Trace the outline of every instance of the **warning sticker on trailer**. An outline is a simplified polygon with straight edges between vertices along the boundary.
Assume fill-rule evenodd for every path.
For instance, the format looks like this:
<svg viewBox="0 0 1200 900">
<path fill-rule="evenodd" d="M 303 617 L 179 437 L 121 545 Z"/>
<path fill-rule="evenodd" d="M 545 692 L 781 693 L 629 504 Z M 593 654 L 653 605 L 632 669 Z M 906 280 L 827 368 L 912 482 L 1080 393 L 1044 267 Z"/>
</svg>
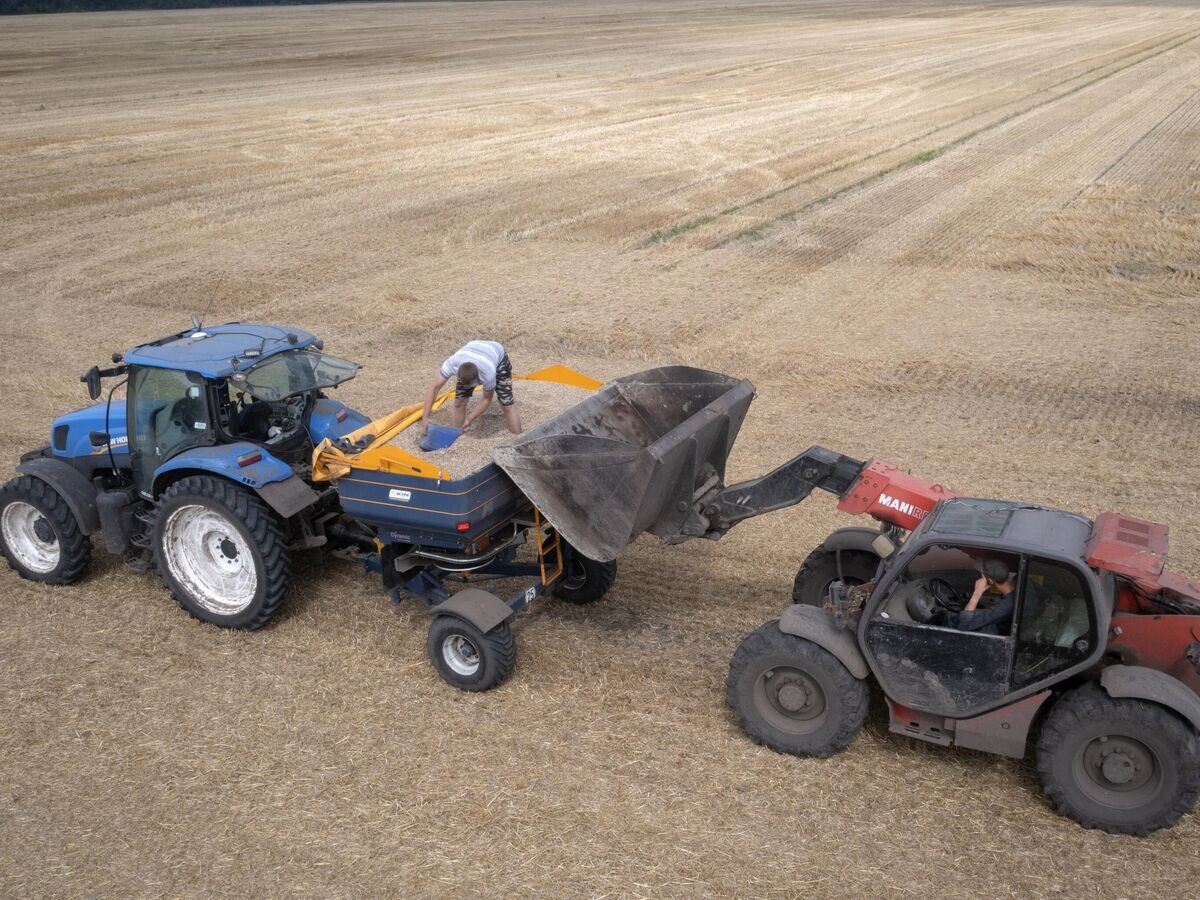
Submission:
<svg viewBox="0 0 1200 900">
<path fill-rule="evenodd" d="M 402 502 L 408 502 L 411 498 L 411 491 L 398 489 L 391 489 L 389 492 L 389 499 Z"/>
</svg>

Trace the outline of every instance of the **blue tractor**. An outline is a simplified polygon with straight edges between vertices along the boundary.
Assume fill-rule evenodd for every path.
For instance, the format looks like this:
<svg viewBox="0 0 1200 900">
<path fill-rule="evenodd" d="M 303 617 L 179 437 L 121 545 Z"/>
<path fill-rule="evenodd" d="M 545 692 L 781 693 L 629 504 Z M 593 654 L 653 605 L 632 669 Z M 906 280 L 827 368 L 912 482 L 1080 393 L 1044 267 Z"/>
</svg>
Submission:
<svg viewBox="0 0 1200 900">
<path fill-rule="evenodd" d="M 83 377 L 92 400 L 101 399 L 102 378 L 124 378 L 109 390 L 107 400 L 55 419 L 50 444 L 22 456 L 16 477 L 0 489 L 0 547 L 11 566 L 26 579 L 53 584 L 74 583 L 87 573 L 92 549 L 89 534 L 102 533 L 105 547 L 142 571 L 155 565 L 178 604 L 198 619 L 228 627 L 252 630 L 266 623 L 282 602 L 289 578 L 288 549 L 326 544 L 326 527 L 338 516 L 334 490 L 305 479 L 314 441 L 338 437 L 369 422 L 366 416 L 325 395 L 326 391 L 355 376 L 360 366 L 322 353 L 322 342 L 309 332 L 272 326 L 231 323 L 204 328 L 194 319 L 192 328 L 113 356 L 114 368 L 92 367 Z M 112 398 L 123 383 L 126 399 Z"/>
<path fill-rule="evenodd" d="M 92 367 L 82 378 L 95 405 L 58 417 L 51 427 L 50 444 L 22 455 L 16 476 L 0 489 L 0 551 L 18 574 L 31 581 L 64 585 L 83 579 L 89 569 L 93 534 L 137 571 L 156 570 L 179 605 L 197 620 L 246 631 L 266 625 L 285 600 L 292 552 L 319 547 L 380 574 L 394 601 L 416 596 L 432 616 L 428 648 L 434 667 L 447 682 L 467 691 L 485 690 L 506 680 L 515 665 L 515 643 L 509 625 L 516 613 L 546 593 L 577 604 L 602 598 L 614 580 L 616 563 L 592 561 L 574 550 L 538 512 L 526 496 L 493 462 L 458 480 L 434 464 L 386 444 L 398 430 L 420 420 L 419 407 L 408 407 L 375 421 L 326 394 L 357 375 L 360 365 L 325 354 L 322 341 L 300 329 L 237 322 L 205 327 L 194 316 L 191 328 L 113 355 L 111 368 Z M 482 581 L 535 577 L 507 601 L 473 586 Z M 522 378 L 599 384 L 557 365 Z M 323 447 L 337 462 L 336 474 L 313 472 Z M 521 549 L 537 553 L 534 562 L 518 560 Z M 469 589 L 452 591 L 449 585 L 471 581 Z"/>
</svg>

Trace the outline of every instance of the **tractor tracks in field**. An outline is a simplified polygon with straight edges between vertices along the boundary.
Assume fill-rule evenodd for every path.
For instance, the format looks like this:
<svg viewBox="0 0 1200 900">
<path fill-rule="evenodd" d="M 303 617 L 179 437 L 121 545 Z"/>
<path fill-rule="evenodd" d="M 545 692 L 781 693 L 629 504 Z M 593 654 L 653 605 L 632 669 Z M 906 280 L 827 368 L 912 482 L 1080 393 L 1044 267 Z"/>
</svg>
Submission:
<svg viewBox="0 0 1200 900">
<path fill-rule="evenodd" d="M 811 211 L 878 183 L 889 177 L 936 160 L 959 146 L 1159 56 L 1185 45 L 1200 36 L 1200 30 L 1187 33 L 1177 33 L 1149 47 L 1141 47 L 1030 93 L 1025 99 L 1086 79 L 1048 97 L 1010 112 L 941 144 L 908 157 L 827 192 L 795 208 L 707 243 L 705 249 L 718 249 L 737 242 L 759 238 L 777 224 L 794 220 Z M 1006 102 L 935 128 L 893 146 L 836 165 L 710 214 L 703 215 L 651 233 L 637 245 L 637 249 L 647 249 L 716 223 L 793 191 L 917 143 L 932 135 L 1011 105 L 1017 101 Z"/>
</svg>

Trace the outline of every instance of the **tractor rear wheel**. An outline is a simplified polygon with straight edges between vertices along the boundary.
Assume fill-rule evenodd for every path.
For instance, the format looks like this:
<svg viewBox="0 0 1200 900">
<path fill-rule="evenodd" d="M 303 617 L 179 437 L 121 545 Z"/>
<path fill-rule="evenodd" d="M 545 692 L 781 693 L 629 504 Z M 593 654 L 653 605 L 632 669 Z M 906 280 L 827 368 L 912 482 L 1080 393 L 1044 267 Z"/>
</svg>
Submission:
<svg viewBox="0 0 1200 900">
<path fill-rule="evenodd" d="M 515 666 L 516 656 L 515 639 L 508 624 L 502 623 L 485 634 L 473 625 L 453 615 L 441 615 L 434 619 L 428 631 L 427 646 L 429 657 L 440 677 L 450 684 L 464 691 L 477 692 L 488 690 L 501 684 L 510 677 Z"/>
<path fill-rule="evenodd" d="M 272 618 L 284 599 L 289 575 L 288 545 L 278 518 L 256 495 L 223 479 L 209 476 L 189 476 L 169 486 L 157 504 L 151 533 L 155 565 L 176 602 L 193 617 L 215 625 L 250 631 L 262 627 Z"/>
<path fill-rule="evenodd" d="M 752 739 L 775 750 L 795 755 L 825 757 L 845 748 L 861 729 L 868 707 L 868 685 L 854 677 L 838 659 L 812 641 L 779 631 L 777 620 L 770 621 L 746 637 L 733 656 L 727 681 L 727 697 L 740 725 Z"/>
<path fill-rule="evenodd" d="M 10 565 L 23 579 L 50 584 L 68 584 L 78 581 L 87 573 L 92 547 L 66 502 L 53 487 L 38 478 L 23 475 L 10 480 L 0 491 L 0 550 Z"/>
<path fill-rule="evenodd" d="M 838 563 L 838 552 L 817 548 L 806 559 L 796 574 L 793 590 L 793 602 L 820 607 L 828 594 L 830 585 L 839 578 Z M 872 553 L 858 550 L 844 550 L 840 552 L 841 580 L 849 586 L 865 584 L 874 578 L 880 559 Z"/>
<path fill-rule="evenodd" d="M 612 586 L 615 580 L 617 569 L 616 561 L 602 562 L 591 560 L 569 546 L 564 546 L 564 570 L 563 577 L 553 591 L 553 595 L 566 602 L 580 605 L 592 603 L 602 598 Z"/>
<path fill-rule="evenodd" d="M 1143 835 L 1174 824 L 1193 807 L 1200 792 L 1200 739 L 1187 722 L 1163 707 L 1143 700 L 1111 697 L 1094 682 L 1068 693 L 1050 710 L 1037 742 L 1037 764 L 1044 791 L 1060 812 L 1085 826 L 1113 833 Z"/>
</svg>

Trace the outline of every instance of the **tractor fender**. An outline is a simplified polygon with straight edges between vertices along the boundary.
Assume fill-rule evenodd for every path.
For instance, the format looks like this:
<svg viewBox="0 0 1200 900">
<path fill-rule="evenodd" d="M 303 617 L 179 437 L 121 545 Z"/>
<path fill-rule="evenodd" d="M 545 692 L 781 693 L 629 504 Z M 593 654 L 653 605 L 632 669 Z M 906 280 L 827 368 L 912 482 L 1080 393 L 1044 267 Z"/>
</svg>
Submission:
<svg viewBox="0 0 1200 900">
<path fill-rule="evenodd" d="M 468 588 L 457 592 L 445 601 L 432 607 L 428 612 L 435 617 L 450 615 L 459 618 L 473 625 L 485 634 L 515 616 L 513 610 L 495 595 L 480 589 Z"/>
<path fill-rule="evenodd" d="M 833 552 L 845 550 L 864 551 L 874 556 L 878 555 L 872 546 L 872 542 L 880 535 L 880 530 L 863 527 L 846 527 L 837 530 L 830 534 L 821 545 L 823 549 Z"/>
<path fill-rule="evenodd" d="M 90 535 L 100 530 L 100 523 L 96 500 L 98 491 L 89 479 L 65 461 L 51 457 L 37 457 L 21 462 L 17 467 L 17 471 L 43 481 L 55 490 L 65 501 L 78 523 L 83 534 Z"/>
<path fill-rule="evenodd" d="M 777 622 L 780 631 L 811 641 L 832 654 L 860 681 L 869 675 L 869 668 L 855 638 L 855 630 L 838 628 L 831 613 L 824 609 L 803 604 L 794 604 L 783 612 Z"/>
<path fill-rule="evenodd" d="M 217 446 L 192 448 L 172 458 L 155 472 L 153 492 L 156 498 L 173 480 L 194 473 L 214 475 L 251 488 L 276 512 L 285 519 L 316 503 L 319 495 L 285 463 L 272 455 L 265 449 L 249 442 L 237 442 Z M 262 458 L 245 466 L 238 464 L 238 458 L 256 452 Z"/>
<path fill-rule="evenodd" d="M 1196 730 L 1200 732 L 1200 697 L 1181 681 L 1161 671 L 1141 666 L 1114 665 L 1105 668 L 1100 675 L 1100 685 L 1112 698 L 1132 698 L 1150 701 L 1163 706 L 1187 719 Z"/>
</svg>

